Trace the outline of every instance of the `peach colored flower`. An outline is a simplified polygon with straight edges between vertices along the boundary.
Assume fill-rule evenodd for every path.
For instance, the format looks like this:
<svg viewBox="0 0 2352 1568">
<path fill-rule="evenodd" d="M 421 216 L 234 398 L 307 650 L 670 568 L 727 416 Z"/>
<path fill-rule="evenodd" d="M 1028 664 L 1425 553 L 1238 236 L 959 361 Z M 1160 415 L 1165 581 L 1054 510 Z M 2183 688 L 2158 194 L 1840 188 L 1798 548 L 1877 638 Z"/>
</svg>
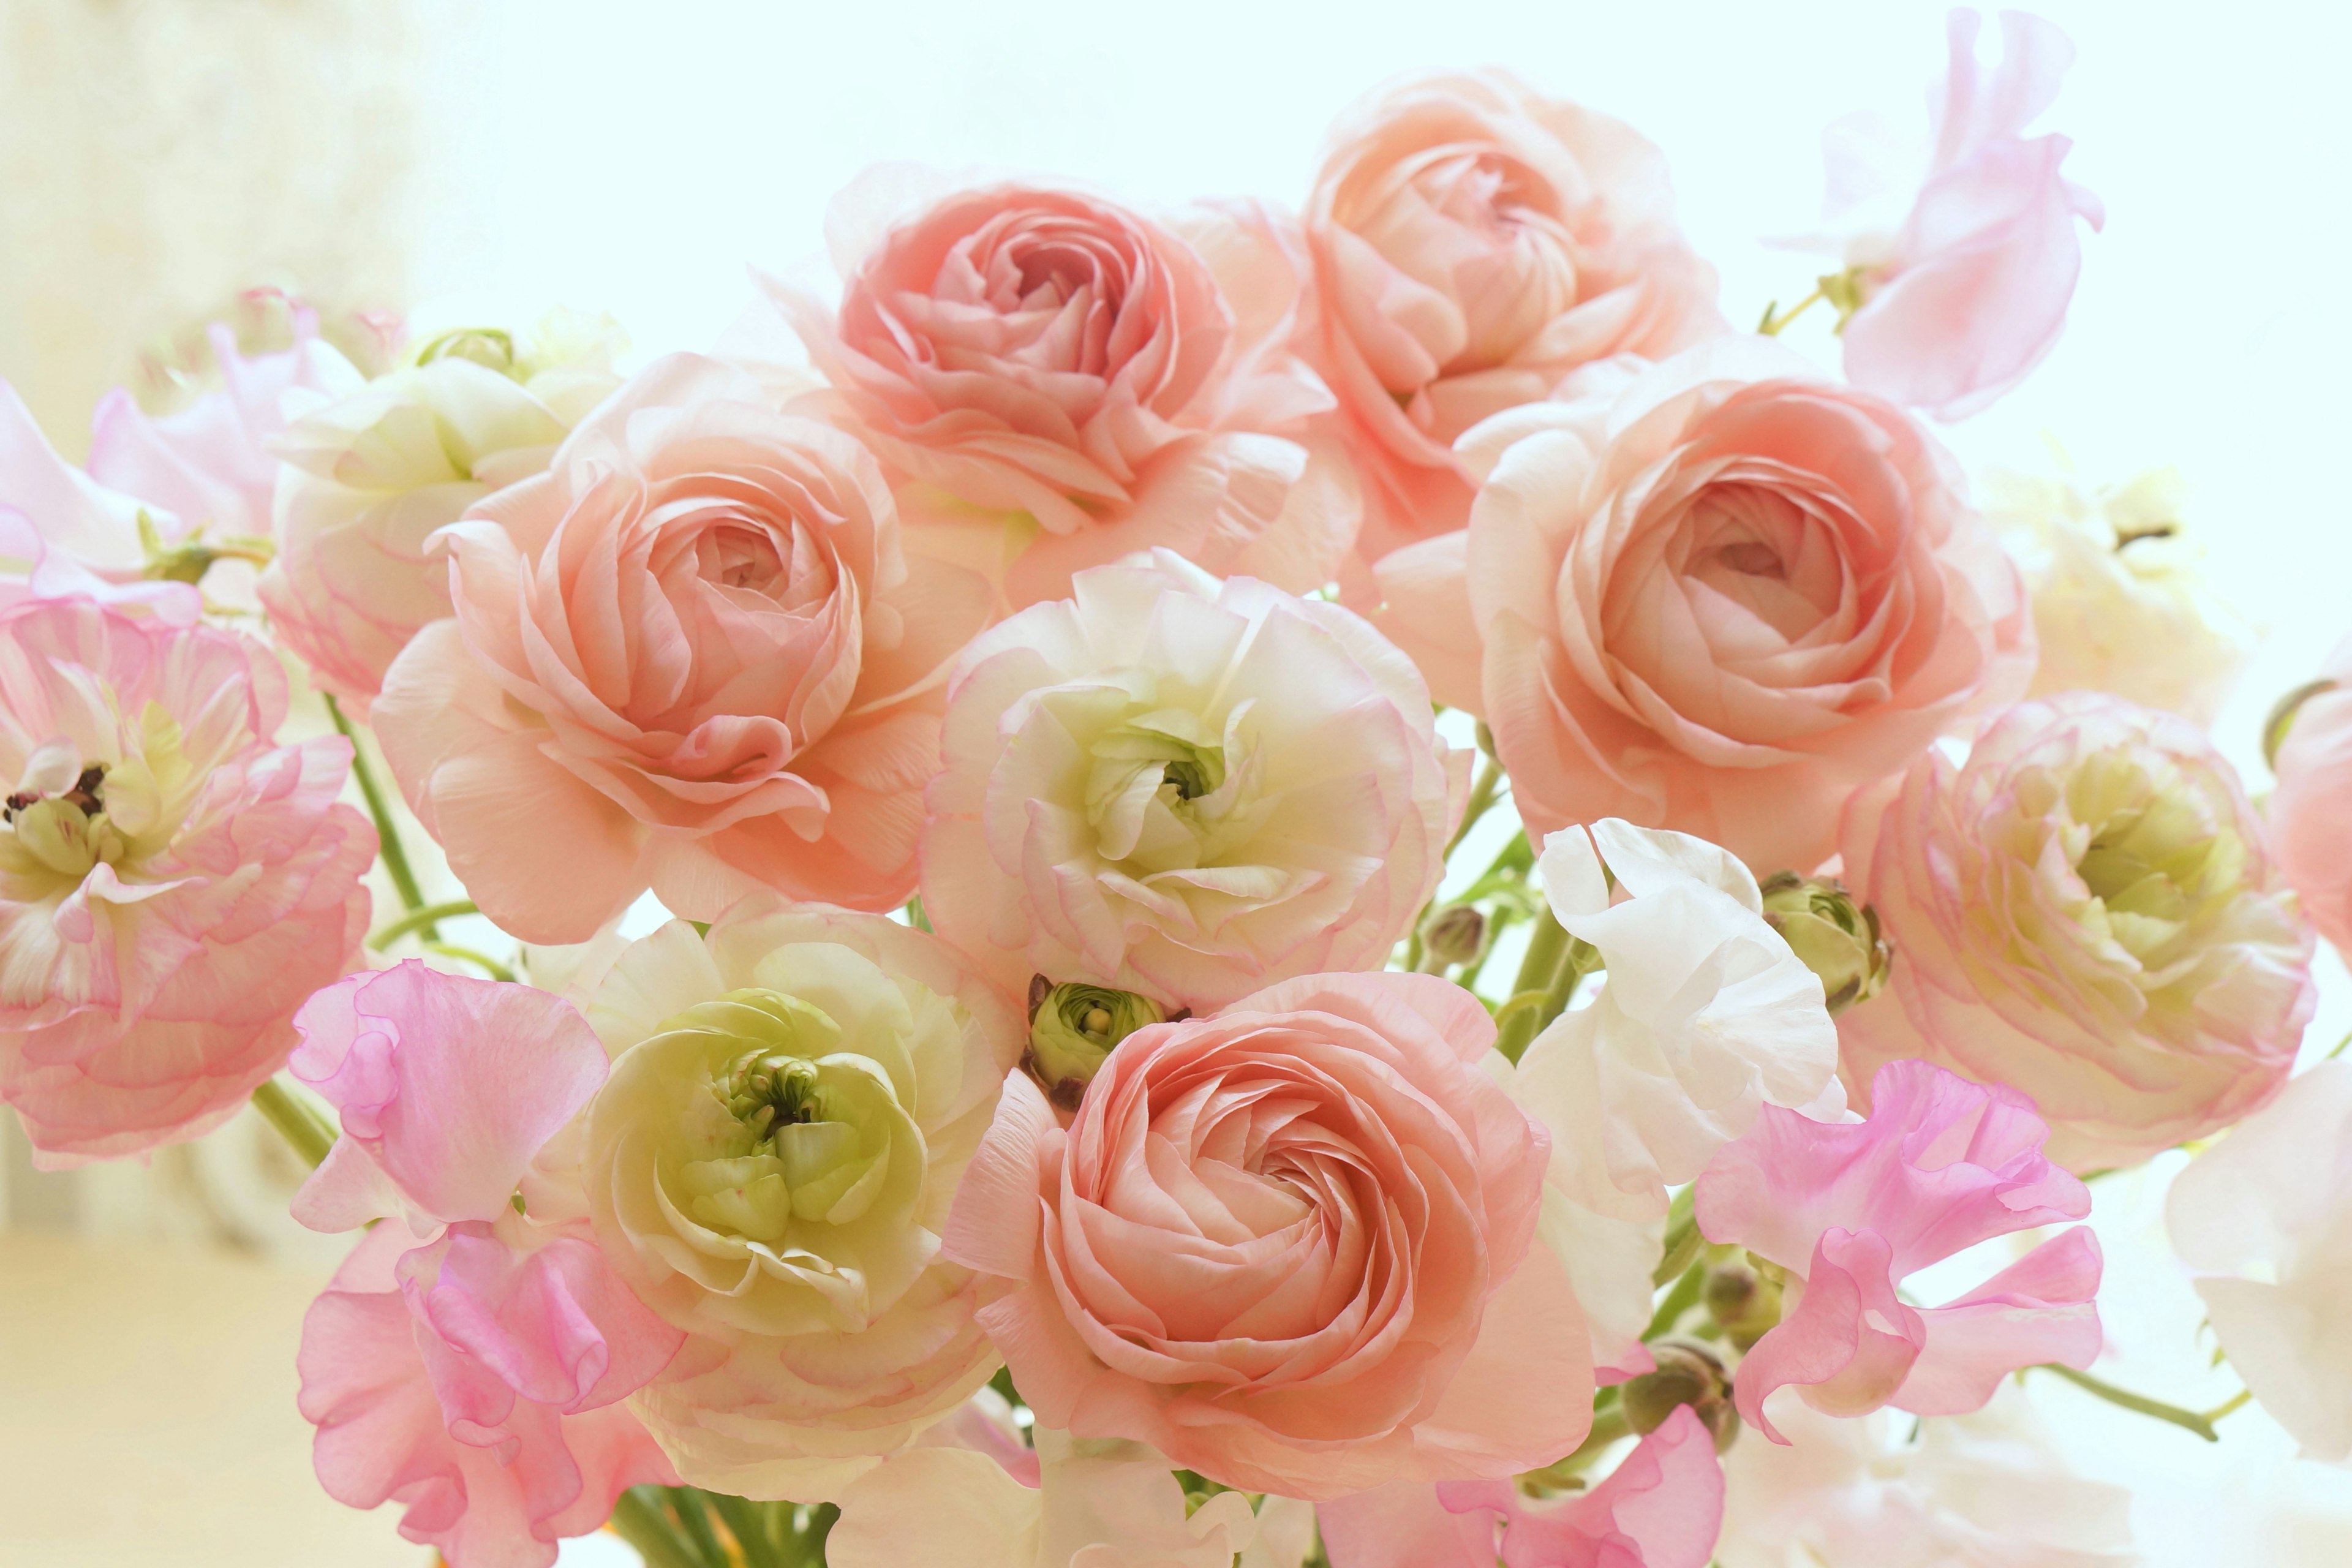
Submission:
<svg viewBox="0 0 2352 1568">
<path fill-rule="evenodd" d="M 1335 124 L 1304 216 L 1323 310 L 1315 362 L 1339 398 L 1364 487 L 1365 523 L 1359 556 L 1369 563 L 1413 540 L 1461 528 L 1476 482 L 1451 450 L 1459 435 L 1500 410 L 1546 398 L 1563 377 L 1584 363 L 1625 353 L 1656 359 L 1727 329 L 1716 309 L 1716 273 L 1692 252 L 1675 225 L 1664 157 L 1630 127 L 1567 101 L 1547 100 L 1505 72 L 1409 79 L 1375 91 Z"/>
<path fill-rule="evenodd" d="M 1199 207 L 1165 226 L 1078 190 L 1009 184 L 935 193 L 909 171 L 883 168 L 845 192 L 829 225 L 845 288 L 837 313 L 780 284 L 770 292 L 832 387 L 807 405 L 853 430 L 881 457 L 898 493 L 910 552 L 936 554 L 989 574 L 1012 608 L 1068 595 L 1072 573 L 1155 547 L 1169 547 L 1214 571 L 1249 573 L 1301 593 L 1325 584 L 1353 541 L 1360 507 L 1326 389 L 1294 351 L 1313 326 L 1308 266 L 1295 220 L 1253 203 Z"/>
<path fill-rule="evenodd" d="M 272 446 L 286 469 L 275 512 L 276 557 L 257 587 L 275 635 L 308 664 L 313 681 L 364 715 L 391 662 L 423 626 L 450 615 L 449 563 L 427 548 L 427 538 L 493 491 L 544 470 L 559 442 L 620 380 L 611 364 L 623 342 L 612 322 L 556 312 L 520 342 L 502 332 L 448 333 L 422 346 L 424 359 L 331 400 L 314 397 Z"/>
<path fill-rule="evenodd" d="M 2090 692 L 2018 704 L 1979 736 L 1965 764 L 1933 752 L 1853 803 L 1843 833 L 1847 883 L 1875 910 L 1895 955 L 1888 991 L 1839 1016 L 1844 1077 L 1857 1095 L 1881 1063 L 1913 1056 L 2030 1096 L 2052 1128 L 2052 1155 L 2078 1172 L 2132 1163 L 2235 1121 L 2268 1100 L 2286 1078 L 2315 1001 L 2310 969 L 2313 943 L 2231 767 L 2189 721 Z"/>
<path fill-rule="evenodd" d="M 336 801 L 349 771 L 350 744 L 338 737 L 273 745 L 287 706 L 285 678 L 273 655 L 249 637 L 207 626 L 180 627 L 87 601 L 34 601 L 0 613 L 0 775 L 9 791 L 0 838 L 0 1095 L 16 1109 L 45 1164 L 129 1154 L 203 1131 L 231 1115 L 295 1044 L 289 1018 L 305 997 L 357 961 L 371 906 L 361 879 L 375 855 L 375 837 L 360 814 Z"/>
<path fill-rule="evenodd" d="M 1442 874 L 1442 850 L 1467 787 L 1467 755 L 1437 739 L 1425 689 L 1407 661 L 1349 612 L 1242 578 L 1218 583 L 1164 550 L 1144 563 L 1082 573 L 1073 600 L 1034 606 L 976 639 L 961 660 L 950 690 L 943 770 L 929 786 L 922 858 L 925 909 L 938 929 L 1018 995 L 1034 973 L 1129 990 L 1177 1006 L 1214 1007 L 1286 974 L 1382 964 Z"/>
<path fill-rule="evenodd" d="M 761 888 L 870 909 L 895 907 L 912 890 L 921 785 L 937 765 L 939 694 L 947 663 L 987 614 L 985 583 L 951 567 L 902 559 L 893 503 L 870 455 L 839 430 L 772 412 L 745 373 L 683 353 L 650 364 L 567 438 L 548 472 L 498 492 L 446 531 L 456 616 L 426 626 L 393 664 L 372 717 L 388 761 L 410 803 L 483 911 L 528 942 L 583 942 L 650 886 L 673 911 L 705 920 Z"/>
<path fill-rule="evenodd" d="M 788 909 L 769 896 L 744 901 L 701 937 L 677 921 L 627 950 L 593 994 L 587 1015 L 614 1057 L 612 1077 L 594 1100 L 579 1158 L 587 1207 L 607 1258 L 653 1310 L 689 1336 L 677 1363 L 633 1404 L 689 1482 L 740 1495 L 822 1500 L 957 1412 L 1000 1363 L 975 1315 L 979 1282 L 939 1253 L 950 1204 L 1025 1037 L 1017 1014 L 943 942 L 882 917 L 820 908 Z"/>
<path fill-rule="evenodd" d="M 2081 267 L 2077 218 L 2102 228 L 2103 204 L 2059 173 L 2073 142 L 2062 134 L 2026 139 L 2022 131 L 2050 107 L 2074 51 L 2063 31 L 2044 19 L 2014 9 L 2000 13 L 2004 53 L 1998 68 L 1981 75 L 1976 50 L 1980 18 L 1975 11 L 1956 7 L 1947 17 L 1950 65 L 1930 103 L 1932 144 L 1923 174 L 1887 167 L 1897 142 L 1867 115 L 1832 124 L 1823 139 L 1830 183 L 1822 245 L 1842 257 L 1859 300 L 1841 324 L 1844 367 L 1853 383 L 1949 422 L 1981 410 L 2023 379 L 2057 342 Z"/>
<path fill-rule="evenodd" d="M 1465 567 L 1483 649 L 1484 710 L 1531 833 L 1611 816 L 1694 834 L 1727 847 L 1758 871 L 1814 868 L 1833 848 L 1839 811 L 1853 790 L 1899 769 L 1979 705 L 2017 693 L 2032 673 L 2032 632 L 2017 572 L 1960 495 L 1952 460 L 1915 421 L 1876 397 L 1824 381 L 1791 352 L 1757 339 L 1723 339 L 1578 403 L 1517 409 L 1465 440 L 1491 468 L 1472 516 Z"/>
<path fill-rule="evenodd" d="M 2305 913 L 2338 952 L 2352 960 L 2352 637 L 2334 648 L 2323 666 L 2320 679 L 2331 684 L 2299 703 L 2273 761 L 2277 783 L 2265 805 L 2270 845 L 2283 876 L 2299 895 Z"/>
<path fill-rule="evenodd" d="M 601 1255 L 583 1218 L 541 1201 L 545 1187 L 529 1182 L 532 1160 L 596 1093 L 607 1068 L 598 1039 L 570 1004 L 530 987 L 443 975 L 412 960 L 389 971 L 355 974 L 317 994 L 295 1018 L 303 1038 L 290 1067 L 339 1110 L 341 1135 L 296 1199 L 297 1216 L 320 1230 L 374 1226 L 305 1317 L 299 1357 L 301 1413 L 317 1426 L 313 1463 L 328 1493 L 357 1508 L 403 1502 L 402 1535 L 437 1545 L 460 1568 L 551 1568 L 559 1539 L 598 1530 L 625 1488 L 678 1479 L 653 1440 L 620 1402 L 667 1365 L 685 1338 L 640 1302 Z"/>
<path fill-rule="evenodd" d="M 1238 1489 L 1325 1500 L 1398 1480 L 1478 1479 L 1538 1468 L 1574 1448 L 1589 1425 L 1592 1378 L 1580 1312 L 1556 1258 L 1534 1239 L 1549 1140 L 1487 1075 L 1494 1024 L 1475 996 L 1436 977 L 1385 973 L 1307 975 L 1246 997 L 1213 1017 L 1149 1026 L 1125 1037 L 1099 1068 L 1066 1131 L 1029 1078 L 1013 1076 L 958 1196 L 942 1250 L 994 1279 L 980 1317 L 1040 1422 L 1081 1436 L 1148 1441 L 1179 1465 Z"/>
</svg>

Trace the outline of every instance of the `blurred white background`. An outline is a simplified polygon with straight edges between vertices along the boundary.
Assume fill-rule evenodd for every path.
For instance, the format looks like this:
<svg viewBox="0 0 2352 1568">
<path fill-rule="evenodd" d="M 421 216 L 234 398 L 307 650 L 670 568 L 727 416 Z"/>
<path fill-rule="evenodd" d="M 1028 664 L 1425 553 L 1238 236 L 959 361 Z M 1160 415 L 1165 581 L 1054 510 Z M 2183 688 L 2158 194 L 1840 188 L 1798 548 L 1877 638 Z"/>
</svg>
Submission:
<svg viewBox="0 0 2352 1568">
<path fill-rule="evenodd" d="M 1742 322 L 1810 288 L 1813 262 L 1760 241 L 1809 228 L 1819 208 L 1821 126 L 1857 108 L 1916 126 L 1942 57 L 1942 5 L 1906 0 L 1728 0 L 1630 6 L 1574 0 L 1200 0 L 1180 6 L 511 0 L 0 0 L 0 362 L 70 453 L 83 447 L 89 404 L 151 347 L 251 281 L 282 281 L 348 305 L 412 306 L 425 321 L 529 320 L 553 302 L 614 312 L 644 353 L 711 344 L 751 303 L 746 266 L 800 267 L 818 254 L 828 198 L 867 163 L 895 160 L 1075 176 L 1147 206 L 1216 194 L 1302 198 L 1325 124 L 1364 89 L 1402 71 L 1491 63 L 1630 121 L 1666 151 L 1689 234 L 1721 270 L 1726 313 Z M 2263 712 L 2352 626 L 2352 523 L 2334 467 L 2352 422 L 2352 312 L 2341 79 L 2352 9 L 2292 1 L 2046 0 L 2080 52 L 2047 127 L 2076 138 L 2068 174 L 2105 200 L 2064 341 L 2027 385 L 1948 437 L 1970 465 L 2043 466 L 2051 434 L 2093 482 L 2179 464 L 2218 587 L 2267 632 L 2217 731 L 2257 793 L 2269 785 L 2254 739 Z M 2230 1417 L 2219 1447 L 2040 1384 L 2033 1390 L 2085 1468 L 2137 1486 L 2140 1542 L 2156 1564 L 2352 1562 L 2352 1477 L 2291 1459 L 2293 1444 L 2256 1410 Z M 2161 1245 L 2166 1163 L 2098 1186 L 2116 1380 L 2198 1406 L 2234 1391 L 2195 1338 L 2200 1312 Z M 30 1177 L 19 1160 L 0 1214 L 107 1232 L 130 1246 L 160 1231 L 132 1175 L 110 1201 Z M 2352 988 L 2330 959 L 2309 1049 L 2322 1053 L 2352 1027 Z M 32 1347 L 0 1316 L 0 1408 L 22 1408 Z M 1808 316 L 1789 341 L 1832 359 L 1825 321 Z M 238 1562 L 276 1563 L 269 1531 L 259 1520 Z"/>
</svg>

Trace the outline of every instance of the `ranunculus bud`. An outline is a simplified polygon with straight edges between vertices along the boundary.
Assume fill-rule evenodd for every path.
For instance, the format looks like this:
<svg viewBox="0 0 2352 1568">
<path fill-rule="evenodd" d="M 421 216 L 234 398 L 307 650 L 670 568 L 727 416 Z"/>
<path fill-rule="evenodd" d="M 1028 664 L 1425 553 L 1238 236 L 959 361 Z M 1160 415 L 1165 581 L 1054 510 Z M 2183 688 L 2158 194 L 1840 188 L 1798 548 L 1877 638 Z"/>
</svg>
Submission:
<svg viewBox="0 0 2352 1568">
<path fill-rule="evenodd" d="M 1487 919 L 1478 909 L 1467 904 L 1454 904 L 1433 913 L 1422 928 L 1425 963 L 1439 964 L 1457 964 L 1474 963 L 1484 949 L 1487 934 Z"/>
<path fill-rule="evenodd" d="M 1702 1300 L 1709 1315 L 1720 1325 L 1734 1346 L 1744 1352 L 1780 1322 L 1782 1311 L 1782 1287 L 1777 1270 L 1759 1267 L 1754 1257 L 1737 1254 L 1709 1269 L 1703 1285 Z"/>
<path fill-rule="evenodd" d="M 1892 948 L 1882 936 L 1875 911 L 1858 901 L 1843 883 L 1832 878 L 1802 879 L 1791 870 L 1774 873 L 1759 885 L 1765 919 L 1822 983 L 1826 1007 L 1832 1015 L 1877 994 L 1886 981 L 1893 959 Z"/>
<path fill-rule="evenodd" d="M 1717 1452 L 1727 1449 L 1738 1435 L 1740 1421 L 1731 1399 L 1731 1379 L 1718 1355 L 1702 1343 L 1679 1339 L 1661 1341 L 1651 1347 L 1656 1369 L 1627 1381 L 1621 1393 L 1621 1407 L 1630 1426 L 1637 1434 L 1647 1435 L 1661 1426 L 1677 1407 L 1689 1406 L 1713 1436 Z"/>
<path fill-rule="evenodd" d="M 1135 1029 L 1167 1020 L 1168 1016 L 1157 1003 L 1136 994 L 1079 983 L 1055 984 L 1041 974 L 1033 977 L 1030 989 L 1030 1047 L 1023 1064 L 1045 1090 L 1050 1100 L 1060 1109 L 1075 1111 L 1092 1076 L 1116 1046 Z"/>
</svg>

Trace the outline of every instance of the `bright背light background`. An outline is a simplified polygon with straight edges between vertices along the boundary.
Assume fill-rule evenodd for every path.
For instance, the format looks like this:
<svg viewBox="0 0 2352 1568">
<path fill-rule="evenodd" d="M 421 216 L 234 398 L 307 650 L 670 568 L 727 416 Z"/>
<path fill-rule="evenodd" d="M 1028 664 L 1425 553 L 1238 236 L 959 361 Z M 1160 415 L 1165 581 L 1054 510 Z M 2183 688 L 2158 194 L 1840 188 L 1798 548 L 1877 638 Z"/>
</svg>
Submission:
<svg viewBox="0 0 2352 1568">
<path fill-rule="evenodd" d="M 1326 124 L 1361 91 L 1403 71 L 1492 64 L 1633 123 L 1666 153 L 1687 234 L 1721 271 L 1726 313 L 1739 322 L 1805 292 L 1818 266 L 1759 238 L 1805 231 L 1818 213 L 1822 125 L 1861 108 L 1917 130 L 1943 52 L 1942 5 L 1895 0 L 1596 4 L 1582 0 L 1195 0 L 1181 5 L 1028 5 L 405 0 L 422 165 L 403 187 L 414 303 L 428 320 L 530 319 L 551 302 L 613 311 L 643 353 L 710 346 L 752 300 L 746 266 L 802 267 L 820 253 L 828 198 L 869 163 L 894 161 L 1073 176 L 1148 207 L 1223 194 L 1302 199 Z M 2352 626 L 2352 528 L 2338 472 L 2352 421 L 2352 293 L 2342 79 L 2352 12 L 2332 4 L 2045 0 L 2079 50 L 2048 127 L 2076 139 L 2067 174 L 2105 200 L 2107 229 L 2091 237 L 2066 336 L 2028 384 L 1947 437 L 1969 464 L 2043 465 L 2046 431 L 2095 481 L 2179 464 L 2216 585 L 2268 631 L 2217 731 L 2255 793 L 2269 787 L 2254 738 L 2263 712 Z M 2153 1564 L 2352 1562 L 2352 1477 L 2293 1458 L 2294 1444 L 2257 1409 L 2229 1417 L 2218 1447 L 2040 1380 L 2030 1385 L 2084 1468 L 2135 1486 L 2138 1542 Z M 2162 1247 L 2160 1197 L 2173 1155 L 2147 1173 L 2097 1184 L 2115 1380 L 2190 1405 L 2212 1405 L 2237 1387 L 2229 1372 L 2208 1373 L 2197 1303 Z M 2315 1056 L 2352 1028 L 2352 985 L 2326 956 Z M 214 61 L 225 114 L 245 113 L 246 61 Z M 299 134 L 331 140 L 368 133 L 362 114 L 310 118 Z M 65 10 L 73 0 L 0 0 L 0 25 Z M 203 47 L 202 6 L 130 5 L 177 15 L 178 37 Z M 1833 362 L 1824 321 L 1809 316 L 1788 341 Z M 618 1561 L 609 1542 L 569 1549 L 566 1563 Z M 6 355 L 38 333 L 0 334 L 0 376 L 25 374 Z M 40 244 L 20 213 L 0 248 Z M 221 0 L 221 14 L 270 8 Z"/>
</svg>

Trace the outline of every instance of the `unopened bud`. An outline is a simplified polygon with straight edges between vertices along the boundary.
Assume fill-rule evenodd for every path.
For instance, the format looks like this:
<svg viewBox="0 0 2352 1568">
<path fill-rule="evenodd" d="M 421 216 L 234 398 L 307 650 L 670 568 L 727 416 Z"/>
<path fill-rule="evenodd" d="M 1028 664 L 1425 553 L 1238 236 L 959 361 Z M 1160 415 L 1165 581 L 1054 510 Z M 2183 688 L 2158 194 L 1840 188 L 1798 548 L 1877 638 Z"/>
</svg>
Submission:
<svg viewBox="0 0 2352 1568">
<path fill-rule="evenodd" d="M 1435 911 L 1423 926 L 1423 953 L 1428 960 L 1445 965 L 1474 963 L 1483 951 L 1487 933 L 1487 919 L 1478 909 L 1466 904 L 1454 904 Z"/>
<path fill-rule="evenodd" d="M 1067 1111 L 1076 1110 L 1088 1083 L 1114 1047 L 1134 1030 L 1169 1018 L 1159 1004 L 1135 994 L 1078 983 L 1054 984 L 1040 974 L 1033 978 L 1030 993 L 1030 1047 L 1024 1064 L 1055 1105 Z"/>
<path fill-rule="evenodd" d="M 1780 1322 L 1782 1304 L 1781 1284 L 1775 1272 L 1758 1268 L 1752 1258 L 1728 1259 L 1710 1268 L 1703 1284 L 1702 1302 L 1736 1348 L 1744 1352 Z"/>
<path fill-rule="evenodd" d="M 1792 871 L 1780 871 L 1759 884 L 1765 919 L 1822 982 L 1826 1006 L 1832 1015 L 1877 994 L 1885 984 L 1893 962 L 1893 951 L 1882 935 L 1874 910 L 1859 903 L 1841 882 L 1832 878 L 1802 879 Z"/>
<path fill-rule="evenodd" d="M 1663 1425 L 1676 1408 L 1688 1406 L 1711 1433 L 1718 1452 L 1727 1448 L 1738 1435 L 1739 1421 L 1731 1395 L 1731 1380 L 1721 1361 L 1707 1346 L 1690 1341 L 1668 1338 L 1650 1346 L 1656 1369 L 1627 1381 L 1621 1393 L 1621 1407 L 1632 1430 L 1645 1436 Z"/>
</svg>

